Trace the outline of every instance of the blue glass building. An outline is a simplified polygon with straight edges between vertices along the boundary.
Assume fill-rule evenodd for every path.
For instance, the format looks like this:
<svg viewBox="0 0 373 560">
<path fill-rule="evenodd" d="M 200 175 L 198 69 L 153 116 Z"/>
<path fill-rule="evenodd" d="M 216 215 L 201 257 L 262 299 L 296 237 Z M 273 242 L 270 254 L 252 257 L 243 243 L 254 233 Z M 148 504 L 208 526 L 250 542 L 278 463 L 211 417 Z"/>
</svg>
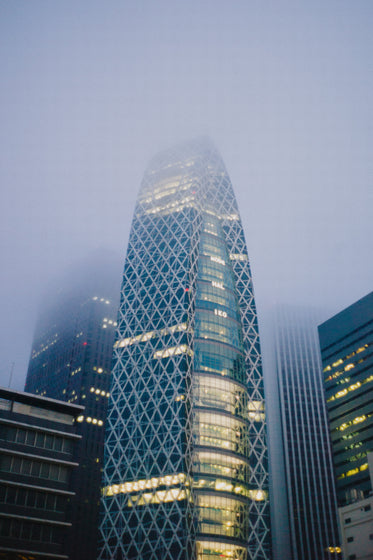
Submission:
<svg viewBox="0 0 373 560">
<path fill-rule="evenodd" d="M 329 419 L 338 505 L 344 506 L 359 499 L 368 498 L 373 490 L 369 474 L 368 453 L 373 450 L 373 291 L 339 313 L 329 319 L 319 326 L 319 335 L 323 366 L 325 391 Z"/>
<path fill-rule="evenodd" d="M 124 271 L 114 356 L 113 383 L 110 397 L 105 449 L 101 559 L 175 560 L 252 559 L 270 559 L 270 539 L 266 434 L 261 356 L 252 282 L 243 230 L 231 184 L 222 160 L 209 141 L 202 139 L 160 154 L 151 163 L 144 177 L 133 219 Z"/>
</svg>

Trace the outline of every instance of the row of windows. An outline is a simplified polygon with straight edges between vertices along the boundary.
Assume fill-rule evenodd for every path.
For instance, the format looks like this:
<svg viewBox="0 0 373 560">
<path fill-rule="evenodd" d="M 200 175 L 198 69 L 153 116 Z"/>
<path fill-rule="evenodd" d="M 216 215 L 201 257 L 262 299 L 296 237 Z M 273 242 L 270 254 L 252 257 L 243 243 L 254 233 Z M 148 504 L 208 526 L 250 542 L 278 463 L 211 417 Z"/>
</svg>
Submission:
<svg viewBox="0 0 373 560">
<path fill-rule="evenodd" d="M 229 261 L 225 243 L 221 236 L 223 235 L 220 231 L 220 237 L 217 230 L 220 226 L 217 223 L 215 227 L 210 223 L 201 235 L 200 239 L 199 254 L 209 256 L 215 256 L 223 260 L 224 262 Z"/>
<path fill-rule="evenodd" d="M 364 368 L 361 364 L 368 360 L 372 357 L 372 353 L 371 353 L 360 359 L 358 361 L 347 364 L 343 370 L 339 370 L 335 372 L 331 375 L 325 380 L 325 384 L 328 394 L 340 385 L 343 385 L 351 381 L 351 376 L 352 375 L 354 379 L 361 376 L 362 372 L 369 368 L 369 363 Z M 341 377 L 342 375 L 343 377 L 337 381 L 333 381 Z M 355 367 L 357 368 L 355 371 Z"/>
<path fill-rule="evenodd" d="M 222 453 L 211 451 L 199 451 L 194 453 L 193 458 L 193 471 L 197 473 L 214 475 L 248 483 L 250 479 L 250 469 L 248 463 L 243 459 L 226 455 Z"/>
<path fill-rule="evenodd" d="M 247 553 L 246 548 L 231 544 L 221 542 L 205 541 L 197 541 L 197 560 L 211 560 L 224 559 L 247 560 Z"/>
<path fill-rule="evenodd" d="M 246 424 L 237 418 L 231 418 L 227 416 L 219 415 L 196 411 L 193 426 L 194 443 L 205 446 L 219 447 L 223 449 L 236 452 L 245 455 L 249 453 L 249 445 L 248 428 Z"/>
<path fill-rule="evenodd" d="M 198 310 L 195 319 L 195 334 L 196 338 L 200 338 L 211 339 L 229 344 L 238 348 L 242 348 L 242 336 L 238 323 L 227 317 L 221 317 L 210 312 Z"/>
<path fill-rule="evenodd" d="M 240 320 L 238 312 L 236 299 L 233 292 L 211 285 L 213 284 L 198 283 L 197 287 L 196 302 L 196 306 L 209 309 L 213 309 L 217 306 L 221 306 L 225 307 L 228 314 L 238 321 Z"/>
<path fill-rule="evenodd" d="M 212 407 L 227 411 L 232 414 L 241 416 L 247 419 L 248 415 L 248 399 L 246 389 L 235 383 L 227 379 L 211 377 L 202 377 L 194 376 L 193 401 L 195 406 Z"/>
<path fill-rule="evenodd" d="M 1 484 L 0 487 L 0 503 L 11 505 L 23 506 L 30 508 L 35 508 L 39 510 L 44 510 L 58 512 L 64 512 L 66 503 L 66 497 L 60 495 L 56 495 L 48 492 L 44 492 L 21 487 L 8 486 Z"/>
<path fill-rule="evenodd" d="M 0 458 L 0 471 L 42 478 L 48 479 L 60 482 L 67 482 L 69 477 L 69 470 L 67 466 L 41 461 L 37 461 L 22 457 L 7 455 L 2 455 Z"/>
<path fill-rule="evenodd" d="M 195 341 L 194 348 L 194 367 L 196 371 L 199 371 L 215 373 L 235 379 L 243 383 L 245 382 L 245 371 L 244 358 L 242 354 L 230 347 L 210 341 L 209 342 Z"/>
<path fill-rule="evenodd" d="M 202 303 L 209 302 L 226 307 L 229 309 L 234 310 L 236 309 L 236 300 L 233 293 L 228 290 L 223 290 L 220 288 L 211 284 L 200 284 L 197 288 L 196 302 L 198 307 Z"/>
<path fill-rule="evenodd" d="M 73 440 L 57 435 L 48 433 L 38 432 L 30 430 L 8 426 L 0 426 L 0 439 L 17 443 L 28 445 L 33 447 L 42 448 L 65 453 L 72 453 L 73 447 Z"/>
<path fill-rule="evenodd" d="M 224 287 L 229 289 L 233 291 L 234 289 L 233 280 L 230 268 L 213 261 L 208 257 L 204 257 L 203 254 L 200 258 L 200 261 L 198 269 L 198 279 L 206 281 L 218 281 L 222 282 Z"/>
<path fill-rule="evenodd" d="M 22 539 L 35 542 L 62 544 L 63 539 L 63 533 L 60 528 L 58 528 L 48 525 L 43 525 L 31 522 L 5 518 L 0 518 L 0 537 L 17 539 L 18 540 Z"/>
<path fill-rule="evenodd" d="M 59 412 L 50 409 L 42 408 L 38 406 L 34 406 L 17 402 L 13 402 L 13 412 L 16 413 L 23 414 L 27 416 L 42 418 L 56 422 L 71 425 L 73 424 L 73 418 L 72 414 Z"/>
<path fill-rule="evenodd" d="M 198 531 L 204 533 L 233 537 L 244 540 L 248 539 L 248 530 L 249 526 L 247 505 L 235 499 L 205 494 L 207 495 L 197 495 L 196 504 L 196 509 L 198 513 Z"/>
<path fill-rule="evenodd" d="M 345 360 L 349 359 L 356 355 L 360 354 L 362 352 L 366 351 L 367 348 L 372 345 L 372 343 L 368 344 L 366 343 L 342 358 L 337 359 L 335 362 L 324 367 L 323 372 L 325 373 L 332 370 L 332 368 L 333 368 L 337 367 L 345 362 Z M 333 377 L 332 375 L 331 378 Z"/>
<path fill-rule="evenodd" d="M 206 489 L 215 491 L 220 492 L 224 492 L 242 496 L 251 497 L 252 491 L 246 486 L 241 483 L 236 484 L 232 481 L 229 481 L 224 479 L 205 477 L 201 478 L 195 477 L 193 480 L 193 488 L 198 489 Z"/>
</svg>

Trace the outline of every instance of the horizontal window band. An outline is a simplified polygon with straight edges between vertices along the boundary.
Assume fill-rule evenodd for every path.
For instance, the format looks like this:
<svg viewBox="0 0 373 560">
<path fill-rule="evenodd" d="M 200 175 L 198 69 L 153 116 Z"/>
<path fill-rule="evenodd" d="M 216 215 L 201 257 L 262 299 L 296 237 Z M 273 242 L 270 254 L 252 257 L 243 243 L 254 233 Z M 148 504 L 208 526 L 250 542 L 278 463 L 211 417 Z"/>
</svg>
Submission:
<svg viewBox="0 0 373 560">
<path fill-rule="evenodd" d="M 20 452 L 13 449 L 0 448 L 0 453 L 5 453 L 3 454 L 9 455 L 26 458 L 26 459 L 35 460 L 66 466 L 77 467 L 79 466 L 79 463 L 66 461 L 64 460 L 50 458 L 45 456 L 30 454 L 26 452 Z"/>
<path fill-rule="evenodd" d="M 53 488 L 49 487 L 45 487 L 22 483 L 16 482 L 9 480 L 0 479 L 0 484 L 3 484 L 7 486 L 18 487 L 31 490 L 37 491 L 41 491 L 46 493 L 57 494 L 63 496 L 75 496 L 76 494 L 75 492 L 67 491 Z"/>
<path fill-rule="evenodd" d="M 71 527 L 73 523 L 58 521 L 51 520 L 49 519 L 37 518 L 28 516 L 24 516 L 6 513 L 0 512 L 0 517 L 4 517 L 4 518 L 17 520 L 31 522 L 44 524 L 48 525 L 52 525 L 64 527 Z"/>
</svg>

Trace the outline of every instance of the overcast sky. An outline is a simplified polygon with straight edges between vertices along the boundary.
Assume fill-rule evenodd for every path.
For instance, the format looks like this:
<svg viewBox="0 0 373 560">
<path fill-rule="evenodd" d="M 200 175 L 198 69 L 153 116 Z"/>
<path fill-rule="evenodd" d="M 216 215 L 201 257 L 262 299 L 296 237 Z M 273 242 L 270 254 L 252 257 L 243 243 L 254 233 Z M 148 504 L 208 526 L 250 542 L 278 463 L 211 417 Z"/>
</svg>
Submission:
<svg viewBox="0 0 373 560">
<path fill-rule="evenodd" d="M 8 386 L 11 363 L 15 362 L 12 388 L 23 388 L 39 302 L 50 279 L 98 248 L 109 249 L 124 259 L 137 191 L 147 163 L 157 151 L 200 134 L 209 135 L 221 153 L 235 190 L 246 234 L 260 319 L 268 308 L 279 301 L 323 305 L 328 316 L 370 292 L 373 285 L 372 232 L 372 54 L 373 4 L 371 0 L 256 1 L 252 0 L 146 0 L 66 0 L 59 2 L 32 0 L 0 1 L 0 124 L 1 246 L 1 353 L 0 384 Z"/>
</svg>

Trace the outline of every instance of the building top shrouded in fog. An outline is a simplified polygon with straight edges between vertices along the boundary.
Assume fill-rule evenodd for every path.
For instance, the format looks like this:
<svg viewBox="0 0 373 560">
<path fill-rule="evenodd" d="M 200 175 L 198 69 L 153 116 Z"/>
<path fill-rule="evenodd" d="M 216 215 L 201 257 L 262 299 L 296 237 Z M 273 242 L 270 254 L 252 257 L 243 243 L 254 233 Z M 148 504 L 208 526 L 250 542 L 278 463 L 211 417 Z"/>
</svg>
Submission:
<svg viewBox="0 0 373 560">
<path fill-rule="evenodd" d="M 252 281 L 244 235 L 231 183 L 220 156 L 208 140 L 201 139 L 162 153 L 152 160 L 143 180 L 134 215 L 125 265 L 115 347 L 112 394 L 110 398 L 105 451 L 101 559 L 181 560 L 227 558 L 262 560 L 270 558 L 270 541 L 266 429 L 260 346 Z"/>
<path fill-rule="evenodd" d="M 327 415 L 325 403 L 320 352 L 317 333 L 317 324 L 316 313 L 312 310 L 289 306 L 279 308 L 275 322 L 276 336 L 276 360 L 281 414 L 283 447 L 291 545 L 292 549 L 289 553 L 289 559 L 297 560 L 334 559 L 342 558 L 338 528 L 338 518 Z"/>
<path fill-rule="evenodd" d="M 27 391 L 78 404 L 84 405 L 85 411 L 77 418 L 78 430 L 83 438 L 79 460 L 81 467 L 74 477 L 73 483 L 76 494 L 75 504 L 73 508 L 73 526 L 71 534 L 71 559 L 88 560 L 96 557 L 98 526 L 98 515 L 102 473 L 104 430 L 110 388 L 112 356 L 117 313 L 118 292 L 114 288 L 119 281 L 113 278 L 114 273 L 119 274 L 119 268 L 111 258 L 103 259 L 99 254 L 89 262 L 71 269 L 70 273 L 56 284 L 56 294 L 49 293 L 41 311 L 34 338 L 25 387 Z"/>
</svg>

